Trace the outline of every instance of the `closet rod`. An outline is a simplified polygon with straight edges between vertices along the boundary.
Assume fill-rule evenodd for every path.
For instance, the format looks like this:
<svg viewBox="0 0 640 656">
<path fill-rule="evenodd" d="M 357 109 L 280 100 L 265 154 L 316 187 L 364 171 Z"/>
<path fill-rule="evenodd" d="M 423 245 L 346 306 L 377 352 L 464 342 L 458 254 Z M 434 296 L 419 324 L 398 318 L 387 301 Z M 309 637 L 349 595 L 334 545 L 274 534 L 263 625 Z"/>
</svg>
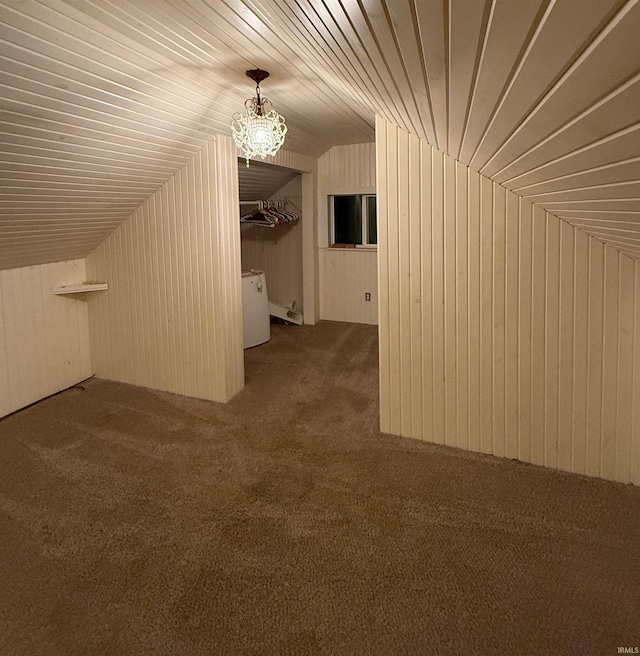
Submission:
<svg viewBox="0 0 640 656">
<path fill-rule="evenodd" d="M 270 203 L 282 203 L 286 204 L 289 202 L 288 199 L 281 199 L 275 200 L 261 199 L 259 200 L 251 200 L 239 201 L 240 205 L 245 204 L 249 204 Z"/>
<path fill-rule="evenodd" d="M 269 203 L 273 203 L 278 202 L 282 203 L 287 201 L 280 200 L 278 201 L 272 200 L 263 199 L 259 200 L 251 200 L 239 201 L 239 205 L 246 204 L 252 204 Z"/>
</svg>

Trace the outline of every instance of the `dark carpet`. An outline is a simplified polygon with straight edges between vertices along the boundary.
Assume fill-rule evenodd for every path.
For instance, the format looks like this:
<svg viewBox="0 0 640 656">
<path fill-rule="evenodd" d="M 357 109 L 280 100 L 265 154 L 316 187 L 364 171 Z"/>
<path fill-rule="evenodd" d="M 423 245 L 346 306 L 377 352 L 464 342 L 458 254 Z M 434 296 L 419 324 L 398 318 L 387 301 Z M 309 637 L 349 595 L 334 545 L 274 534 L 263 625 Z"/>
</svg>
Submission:
<svg viewBox="0 0 640 656">
<path fill-rule="evenodd" d="M 102 380 L 91 380 L 0 421 L 0 655 L 131 656 L 237 654 L 616 655 L 619 647 L 640 647 L 640 489 L 379 434 L 377 404 L 377 336 L 375 327 L 323 322 L 314 327 L 274 326 L 272 342 L 246 352 L 246 389 L 227 406 Z"/>
</svg>

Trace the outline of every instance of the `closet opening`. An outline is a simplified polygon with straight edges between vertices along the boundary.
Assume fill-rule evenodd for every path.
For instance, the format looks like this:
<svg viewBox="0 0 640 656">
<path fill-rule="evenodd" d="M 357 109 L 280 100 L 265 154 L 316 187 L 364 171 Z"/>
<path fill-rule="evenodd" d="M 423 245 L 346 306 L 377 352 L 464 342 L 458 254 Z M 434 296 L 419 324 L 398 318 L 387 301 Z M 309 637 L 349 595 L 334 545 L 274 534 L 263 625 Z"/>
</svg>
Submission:
<svg viewBox="0 0 640 656">
<path fill-rule="evenodd" d="M 243 326 L 243 349 L 258 347 L 271 339 L 271 326 L 276 323 L 289 326 L 293 330 L 304 322 L 303 236 L 302 174 L 296 170 L 253 160 L 247 168 L 244 159 L 238 159 L 239 196 L 240 204 L 239 208 L 241 247 Z"/>
</svg>

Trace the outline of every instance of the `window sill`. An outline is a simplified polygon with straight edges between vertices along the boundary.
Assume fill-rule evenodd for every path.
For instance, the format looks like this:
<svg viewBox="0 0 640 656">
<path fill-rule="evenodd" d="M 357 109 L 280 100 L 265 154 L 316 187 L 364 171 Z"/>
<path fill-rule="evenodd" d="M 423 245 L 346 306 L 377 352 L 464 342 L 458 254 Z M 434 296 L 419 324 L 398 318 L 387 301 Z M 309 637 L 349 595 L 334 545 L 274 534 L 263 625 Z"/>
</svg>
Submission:
<svg viewBox="0 0 640 656">
<path fill-rule="evenodd" d="M 323 249 L 335 252 L 377 252 L 377 246 L 360 246 L 354 247 L 332 246 L 328 246 Z"/>
</svg>

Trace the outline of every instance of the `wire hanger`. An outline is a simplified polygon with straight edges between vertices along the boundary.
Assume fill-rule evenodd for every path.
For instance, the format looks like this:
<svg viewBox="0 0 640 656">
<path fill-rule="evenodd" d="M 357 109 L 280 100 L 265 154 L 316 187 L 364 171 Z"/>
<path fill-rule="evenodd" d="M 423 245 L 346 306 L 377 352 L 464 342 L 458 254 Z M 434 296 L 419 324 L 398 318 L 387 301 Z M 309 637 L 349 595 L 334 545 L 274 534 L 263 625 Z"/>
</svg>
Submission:
<svg viewBox="0 0 640 656">
<path fill-rule="evenodd" d="M 253 224 L 271 228 L 282 225 L 299 221 L 299 215 L 285 209 L 286 201 L 271 201 L 262 200 L 257 201 L 258 207 L 251 212 L 242 216 L 240 219 L 241 223 Z"/>
</svg>

